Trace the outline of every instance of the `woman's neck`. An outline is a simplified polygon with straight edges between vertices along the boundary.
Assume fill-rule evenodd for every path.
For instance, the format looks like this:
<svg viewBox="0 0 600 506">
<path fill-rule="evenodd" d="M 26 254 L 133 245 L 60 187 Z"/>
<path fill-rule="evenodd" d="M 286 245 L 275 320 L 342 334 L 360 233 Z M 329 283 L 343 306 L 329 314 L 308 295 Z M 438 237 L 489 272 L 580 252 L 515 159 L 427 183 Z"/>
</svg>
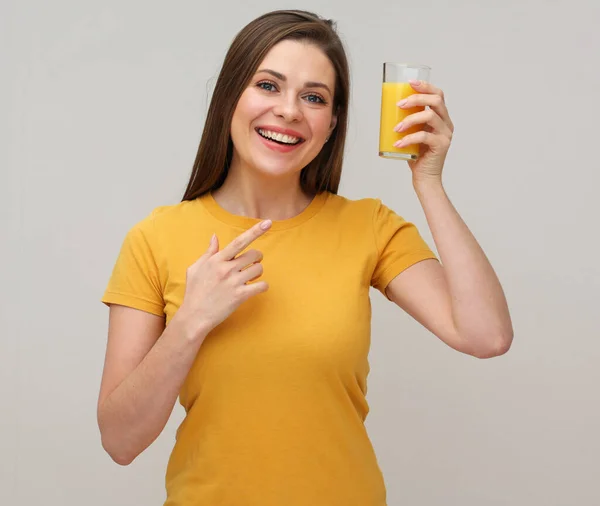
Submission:
<svg viewBox="0 0 600 506">
<path fill-rule="evenodd" d="M 215 200 L 221 207 L 232 214 L 260 219 L 283 220 L 291 218 L 301 213 L 310 203 L 314 196 L 305 194 L 301 187 L 299 178 L 300 174 L 292 174 L 293 178 L 262 178 L 249 174 L 249 171 L 243 171 L 230 170 L 224 184 L 212 193 Z"/>
</svg>

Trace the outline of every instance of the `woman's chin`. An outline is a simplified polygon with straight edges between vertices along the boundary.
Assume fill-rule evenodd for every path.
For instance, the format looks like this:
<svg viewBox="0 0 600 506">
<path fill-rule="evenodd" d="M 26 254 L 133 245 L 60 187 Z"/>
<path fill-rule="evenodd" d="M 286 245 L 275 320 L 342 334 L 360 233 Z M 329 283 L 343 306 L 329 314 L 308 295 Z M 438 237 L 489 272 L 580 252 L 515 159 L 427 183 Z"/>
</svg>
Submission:
<svg viewBox="0 0 600 506">
<path fill-rule="evenodd" d="M 280 178 L 289 178 L 298 175 L 303 166 L 299 166 L 296 164 L 292 164 L 274 160 L 256 160 L 252 165 L 254 169 L 261 177 Z"/>
</svg>

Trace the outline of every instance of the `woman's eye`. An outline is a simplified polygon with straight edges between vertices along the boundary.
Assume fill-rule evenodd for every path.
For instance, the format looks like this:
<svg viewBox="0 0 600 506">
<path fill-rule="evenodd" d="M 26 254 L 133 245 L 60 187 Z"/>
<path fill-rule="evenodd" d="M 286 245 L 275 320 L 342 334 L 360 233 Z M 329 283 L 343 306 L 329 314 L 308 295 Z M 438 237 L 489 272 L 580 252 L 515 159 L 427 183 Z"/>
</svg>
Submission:
<svg viewBox="0 0 600 506">
<path fill-rule="evenodd" d="M 310 103 L 320 103 L 324 104 L 326 103 L 324 99 L 318 95 L 312 94 L 306 97 Z"/>
<path fill-rule="evenodd" d="M 256 85 L 260 88 L 265 90 L 266 91 L 275 91 L 276 88 L 274 84 L 269 82 L 260 82 Z"/>
</svg>

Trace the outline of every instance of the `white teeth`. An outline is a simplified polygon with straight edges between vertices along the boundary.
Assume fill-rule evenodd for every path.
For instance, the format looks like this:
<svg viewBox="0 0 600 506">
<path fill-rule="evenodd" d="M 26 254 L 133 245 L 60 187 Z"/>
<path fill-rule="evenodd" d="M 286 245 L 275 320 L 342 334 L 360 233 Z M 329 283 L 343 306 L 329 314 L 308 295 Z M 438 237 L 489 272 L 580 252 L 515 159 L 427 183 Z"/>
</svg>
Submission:
<svg viewBox="0 0 600 506">
<path fill-rule="evenodd" d="M 301 140 L 299 138 L 261 129 L 257 131 L 263 136 L 283 143 L 290 144 L 296 144 Z"/>
</svg>

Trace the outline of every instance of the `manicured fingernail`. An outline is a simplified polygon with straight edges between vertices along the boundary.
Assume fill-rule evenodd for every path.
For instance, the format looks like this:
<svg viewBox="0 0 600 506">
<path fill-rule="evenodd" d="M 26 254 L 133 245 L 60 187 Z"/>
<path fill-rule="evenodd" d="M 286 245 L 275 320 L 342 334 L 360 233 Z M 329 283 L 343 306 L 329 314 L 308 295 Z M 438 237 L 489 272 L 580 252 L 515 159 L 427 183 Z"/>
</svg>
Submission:
<svg viewBox="0 0 600 506">
<path fill-rule="evenodd" d="M 409 83 L 414 86 L 419 86 L 421 85 L 421 81 L 419 80 L 409 80 Z"/>
<path fill-rule="evenodd" d="M 407 99 L 402 99 L 404 100 L 399 101 L 397 104 L 398 107 L 402 107 L 406 105 L 408 101 Z"/>
<path fill-rule="evenodd" d="M 395 143 L 394 142 L 394 147 L 399 148 L 404 146 L 405 144 L 404 139 L 403 139 L 401 140 L 400 140 Z"/>
<path fill-rule="evenodd" d="M 404 127 L 404 123 L 402 122 L 398 124 L 394 129 L 394 131 L 398 132 L 402 131 L 403 127 Z"/>
<path fill-rule="evenodd" d="M 272 223 L 272 221 L 271 220 L 268 220 L 264 221 L 260 224 L 260 228 L 264 230 L 265 230 L 269 229 Z"/>
</svg>

